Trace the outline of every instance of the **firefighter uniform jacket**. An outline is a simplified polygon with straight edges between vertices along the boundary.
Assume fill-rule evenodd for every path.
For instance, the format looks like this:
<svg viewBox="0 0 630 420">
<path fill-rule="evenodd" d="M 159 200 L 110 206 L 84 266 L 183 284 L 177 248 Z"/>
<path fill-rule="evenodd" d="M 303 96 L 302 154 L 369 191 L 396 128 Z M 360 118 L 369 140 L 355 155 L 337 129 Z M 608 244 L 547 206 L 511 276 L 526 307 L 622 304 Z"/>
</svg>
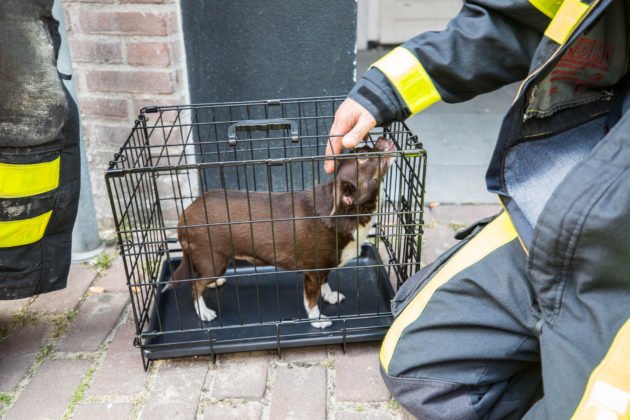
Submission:
<svg viewBox="0 0 630 420">
<path fill-rule="evenodd" d="M 52 16 L 53 0 L 3 0 L 0 4 L 0 299 L 15 299 L 64 288 L 70 264 L 72 226 L 76 216 L 80 186 L 79 133 L 77 108 L 63 84 L 56 65 L 60 42 L 58 23 Z"/>
<path fill-rule="evenodd" d="M 536 314 L 529 330 L 535 338 L 529 352 L 541 353 L 545 395 L 532 418 L 595 418 L 597 414 L 627 418 L 630 414 L 630 203 L 630 102 L 628 92 L 630 57 L 630 0 L 469 0 L 444 31 L 423 33 L 394 49 L 371 67 L 349 94 L 382 124 L 407 118 L 438 101 L 459 102 L 520 80 L 518 92 L 504 119 L 486 178 L 488 189 L 498 195 L 508 213 L 482 231 L 483 241 L 502 240 L 497 246 L 480 245 L 478 238 L 471 241 L 478 248 L 461 252 L 453 265 L 445 257 L 406 284 L 394 303 L 396 319 L 382 346 L 381 367 L 392 392 L 413 414 L 424 416 L 453 414 L 458 418 L 482 418 L 492 412 L 489 393 L 465 394 L 476 386 L 490 388 L 479 376 L 469 382 L 452 372 L 445 373 L 449 350 L 446 345 L 435 358 L 423 358 L 421 349 L 435 338 L 439 308 L 431 309 L 431 294 L 440 295 L 441 302 L 483 292 L 475 281 L 503 273 L 490 288 L 506 286 L 506 296 L 518 288 L 500 283 L 517 277 L 525 280 L 519 299 L 504 299 L 499 306 L 524 304 Z M 452 352 L 461 367 L 464 343 L 472 348 L 485 339 L 471 335 Z M 505 249 L 513 237 L 520 245 L 525 259 L 506 269 L 516 251 Z M 431 404 L 449 400 L 447 395 L 460 403 L 426 412 Z M 449 295 L 446 291 L 449 279 L 459 277 L 461 288 Z M 485 248 L 488 256 L 504 253 L 490 265 L 478 253 Z M 424 390 L 416 392 L 416 381 L 424 378 Z M 443 373 L 441 386 L 428 384 L 428 380 L 438 383 L 438 371 Z M 469 405 L 485 406 L 483 413 L 470 409 Z M 523 360 L 503 360 L 505 367 Z M 477 258 L 462 264 L 466 255 Z M 488 315 L 489 324 L 499 318 Z M 455 385 L 468 383 L 466 390 Z M 479 267 L 489 271 L 480 276 Z M 444 265 L 450 274 L 440 273 Z M 523 346 L 531 341 L 523 336 Z M 424 293 L 424 300 L 413 298 Z"/>
</svg>

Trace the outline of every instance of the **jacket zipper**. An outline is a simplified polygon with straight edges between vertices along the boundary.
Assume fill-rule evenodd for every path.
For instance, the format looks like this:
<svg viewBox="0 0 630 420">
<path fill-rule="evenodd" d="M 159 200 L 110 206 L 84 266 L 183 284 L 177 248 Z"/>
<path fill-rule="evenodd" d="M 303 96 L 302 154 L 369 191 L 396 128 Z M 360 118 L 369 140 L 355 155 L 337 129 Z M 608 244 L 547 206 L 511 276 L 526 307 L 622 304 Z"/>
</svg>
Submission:
<svg viewBox="0 0 630 420">
<path fill-rule="evenodd" d="M 568 44 L 564 44 L 559 46 L 549 58 L 539 67 L 527 76 L 527 78 L 523 80 L 518 89 L 514 100 L 513 101 L 512 105 L 516 102 L 522 93 L 524 87 L 526 83 L 534 77 L 544 68 L 562 51 L 564 51 L 563 47 Z M 567 40 L 571 38 L 586 18 L 591 14 L 594 9 L 602 0 L 595 0 L 583 16 L 579 20 L 575 27 L 575 28 L 567 38 Z"/>
</svg>

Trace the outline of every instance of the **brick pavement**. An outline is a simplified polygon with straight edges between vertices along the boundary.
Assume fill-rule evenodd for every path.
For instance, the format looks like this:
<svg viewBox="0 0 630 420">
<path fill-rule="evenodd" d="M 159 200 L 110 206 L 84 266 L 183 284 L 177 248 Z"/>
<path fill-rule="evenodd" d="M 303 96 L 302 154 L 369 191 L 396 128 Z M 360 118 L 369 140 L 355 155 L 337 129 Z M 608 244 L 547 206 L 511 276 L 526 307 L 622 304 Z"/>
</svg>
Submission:
<svg viewBox="0 0 630 420">
<path fill-rule="evenodd" d="M 122 266 L 118 258 L 110 268 L 99 274 L 89 265 L 73 265 L 68 289 L 14 302 L 0 302 L 0 415 L 7 419 L 45 418 L 82 419 L 258 419 L 290 418 L 295 419 L 404 419 L 411 418 L 391 398 L 378 373 L 378 343 L 349 344 L 344 354 L 340 345 L 283 350 L 281 359 L 273 352 L 242 353 L 218 356 L 215 364 L 209 357 L 192 357 L 153 362 L 147 372 L 143 372 L 140 352 L 131 344 L 135 331 Z M 426 210 L 423 260 L 425 264 L 454 243 L 453 232 L 481 217 L 499 212 L 499 206 L 442 206 Z"/>
</svg>

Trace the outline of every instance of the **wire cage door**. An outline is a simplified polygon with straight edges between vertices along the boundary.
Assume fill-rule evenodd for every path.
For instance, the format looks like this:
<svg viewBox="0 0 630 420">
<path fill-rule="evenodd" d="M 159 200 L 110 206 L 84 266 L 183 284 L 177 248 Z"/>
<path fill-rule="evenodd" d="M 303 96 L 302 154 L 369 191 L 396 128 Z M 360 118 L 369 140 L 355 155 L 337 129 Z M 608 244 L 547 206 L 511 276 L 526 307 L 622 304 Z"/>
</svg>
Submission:
<svg viewBox="0 0 630 420">
<path fill-rule="evenodd" d="M 382 339 L 392 321 L 390 301 L 398 287 L 420 268 L 426 163 L 426 154 L 418 140 L 403 123 L 372 131 L 360 150 L 335 156 L 336 171 L 330 176 L 323 169 L 330 126 L 343 97 L 315 98 L 143 108 L 126 142 L 111 162 L 106 178 L 136 324 L 136 342 L 146 363 L 158 358 L 289 347 Z"/>
</svg>

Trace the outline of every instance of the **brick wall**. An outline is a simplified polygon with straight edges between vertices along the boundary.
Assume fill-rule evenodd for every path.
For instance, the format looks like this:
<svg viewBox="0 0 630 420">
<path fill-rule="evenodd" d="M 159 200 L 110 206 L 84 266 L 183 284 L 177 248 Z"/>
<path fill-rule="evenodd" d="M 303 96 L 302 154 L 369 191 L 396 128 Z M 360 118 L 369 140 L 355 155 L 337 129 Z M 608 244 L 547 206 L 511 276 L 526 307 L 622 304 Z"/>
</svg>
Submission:
<svg viewBox="0 0 630 420">
<path fill-rule="evenodd" d="M 109 162 L 127 137 L 140 108 L 147 105 L 169 105 L 189 102 L 186 83 L 184 51 L 179 15 L 179 0 L 64 0 L 65 18 L 74 70 L 74 78 L 79 100 L 79 106 L 97 216 L 101 229 L 110 229 L 113 223 L 104 180 L 104 173 Z"/>
</svg>

